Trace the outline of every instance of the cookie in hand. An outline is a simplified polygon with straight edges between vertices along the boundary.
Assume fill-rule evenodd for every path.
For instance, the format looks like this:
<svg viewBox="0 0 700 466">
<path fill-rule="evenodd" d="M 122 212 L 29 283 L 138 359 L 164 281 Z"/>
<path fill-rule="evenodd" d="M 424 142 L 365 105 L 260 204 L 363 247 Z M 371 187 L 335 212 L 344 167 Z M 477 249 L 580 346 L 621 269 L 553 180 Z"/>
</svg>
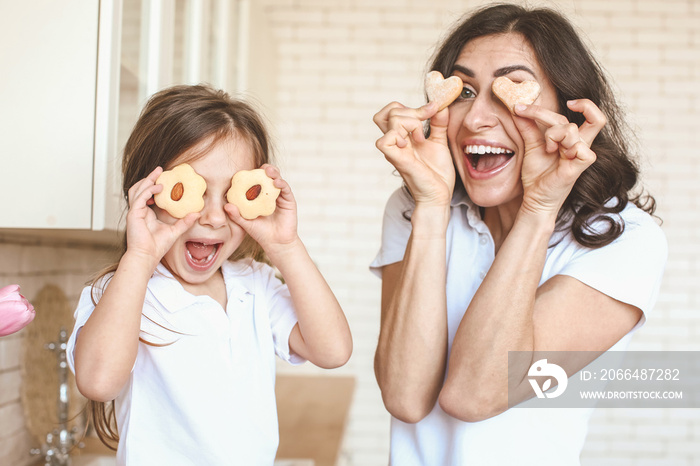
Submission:
<svg viewBox="0 0 700 466">
<path fill-rule="evenodd" d="M 163 190 L 159 193 L 154 195 L 155 204 L 159 207 L 165 210 L 172 216 L 176 218 L 184 218 L 188 213 L 195 212 L 200 212 L 204 206 L 204 201 L 203 196 L 207 186 L 204 178 L 197 174 L 189 164 L 183 163 L 170 170 L 162 172 L 155 183 L 163 185 Z"/>
<path fill-rule="evenodd" d="M 536 100 L 540 92 L 540 86 L 536 81 L 532 80 L 524 81 L 519 83 L 515 83 L 504 75 L 495 79 L 492 84 L 492 89 L 494 93 L 508 108 L 511 113 L 515 114 L 514 108 L 516 104 L 523 104 L 530 105 Z"/>
<path fill-rule="evenodd" d="M 226 195 L 228 202 L 237 206 L 242 217 L 248 220 L 254 219 L 260 216 L 266 216 L 271 214 L 275 211 L 277 198 L 281 190 L 275 187 L 272 179 L 267 176 L 264 169 L 255 169 L 250 171 L 244 170 L 236 172 L 232 178 L 232 184 Z"/>
</svg>

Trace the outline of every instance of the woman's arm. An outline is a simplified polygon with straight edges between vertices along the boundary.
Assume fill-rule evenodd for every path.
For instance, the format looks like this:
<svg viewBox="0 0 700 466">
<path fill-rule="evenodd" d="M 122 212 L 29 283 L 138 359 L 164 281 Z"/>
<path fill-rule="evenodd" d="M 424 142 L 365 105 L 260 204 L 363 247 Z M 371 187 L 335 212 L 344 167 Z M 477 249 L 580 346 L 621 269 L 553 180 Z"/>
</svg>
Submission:
<svg viewBox="0 0 700 466">
<path fill-rule="evenodd" d="M 446 365 L 447 347 L 446 280 L 446 229 L 449 218 L 449 208 L 423 209 L 417 208 L 412 215 L 412 231 L 403 261 L 382 267 L 382 301 L 380 335 L 375 357 L 375 373 L 386 408 L 395 417 L 405 422 L 415 423 L 425 417 L 434 407 L 441 389 Z"/>
<path fill-rule="evenodd" d="M 384 266 L 382 274 L 382 310 L 380 335 L 375 358 L 375 372 L 386 408 L 395 417 L 406 422 L 418 422 L 433 409 L 442 385 L 446 363 L 447 347 L 446 286 L 446 235 L 455 180 L 455 172 L 447 143 L 446 130 L 449 117 L 449 109 L 436 113 L 437 105 L 428 104 L 418 109 L 407 108 L 397 103 L 391 103 L 375 115 L 374 121 L 385 134 L 375 144 L 401 175 L 416 205 L 411 215 L 412 230 L 403 259 L 400 263 Z M 427 140 L 423 134 L 423 121 L 430 118 L 430 136 Z"/>
<path fill-rule="evenodd" d="M 550 229 L 524 219 L 519 219 L 502 245 L 491 268 L 469 306 L 458 328 L 451 352 L 447 379 L 440 395 L 440 405 L 448 414 L 465 421 L 474 422 L 494 416 L 509 408 L 509 390 L 512 405 L 516 399 L 523 400 L 534 395 L 526 377 L 528 369 L 535 359 L 509 367 L 508 351 L 584 351 L 593 357 L 598 352 L 605 351 L 632 329 L 642 315 L 638 308 L 618 301 L 568 276 L 555 276 L 538 288 L 538 283 L 542 273 Z M 591 361 L 570 359 L 554 361 L 572 374 Z"/>
<path fill-rule="evenodd" d="M 176 239 L 195 222 L 199 214 L 191 214 L 172 225 L 165 224 L 157 220 L 153 211 L 148 205 L 152 196 L 162 190 L 162 186 L 154 183 L 163 169 L 157 168 L 147 178 L 136 183 L 129 191 L 130 208 L 128 213 L 126 230 L 128 247 L 98 303 L 77 337 L 74 354 L 76 382 L 79 391 L 88 398 L 95 401 L 110 401 L 117 396 L 127 381 L 137 355 L 142 310 L 148 282 L 161 258 Z"/>
</svg>

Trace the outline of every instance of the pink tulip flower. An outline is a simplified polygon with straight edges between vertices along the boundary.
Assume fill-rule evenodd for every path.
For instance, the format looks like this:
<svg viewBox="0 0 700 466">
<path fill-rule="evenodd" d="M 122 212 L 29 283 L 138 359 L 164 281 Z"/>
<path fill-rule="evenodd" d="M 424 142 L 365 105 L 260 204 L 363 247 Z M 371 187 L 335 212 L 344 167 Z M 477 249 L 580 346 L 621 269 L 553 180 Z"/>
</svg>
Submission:
<svg viewBox="0 0 700 466">
<path fill-rule="evenodd" d="M 0 337 L 14 333 L 20 330 L 30 323 L 35 318 L 35 311 L 31 303 L 19 293 L 20 288 L 19 285 L 8 285 L 0 289 Z"/>
</svg>

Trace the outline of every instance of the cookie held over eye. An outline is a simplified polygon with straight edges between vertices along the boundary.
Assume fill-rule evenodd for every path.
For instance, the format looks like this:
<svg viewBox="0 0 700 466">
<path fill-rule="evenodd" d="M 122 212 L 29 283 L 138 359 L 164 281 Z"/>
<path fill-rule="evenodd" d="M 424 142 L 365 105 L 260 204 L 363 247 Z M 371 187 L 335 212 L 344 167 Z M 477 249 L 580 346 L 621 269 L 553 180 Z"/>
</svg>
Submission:
<svg viewBox="0 0 700 466">
<path fill-rule="evenodd" d="M 250 171 L 244 170 L 236 172 L 232 178 L 232 184 L 226 195 L 228 202 L 237 206 L 242 217 L 248 220 L 254 219 L 260 216 L 266 216 L 272 214 L 276 207 L 276 202 L 281 190 L 273 185 L 273 179 L 269 178 L 263 169 L 255 169 Z"/>
<path fill-rule="evenodd" d="M 154 195 L 155 204 L 159 207 L 165 210 L 172 216 L 176 218 L 184 218 L 188 213 L 199 212 L 203 209 L 204 205 L 203 195 L 207 188 L 206 181 L 198 174 L 194 170 L 189 164 L 183 163 L 170 170 L 162 172 L 155 183 L 163 185 L 163 190 L 159 193 Z"/>
<path fill-rule="evenodd" d="M 505 76 L 502 76 L 495 79 L 492 84 L 492 89 L 494 93 L 508 108 L 511 113 L 515 114 L 514 108 L 516 104 L 523 104 L 530 105 L 536 100 L 540 92 L 540 86 L 536 81 L 532 80 L 524 81 L 519 83 L 515 83 Z"/>
<path fill-rule="evenodd" d="M 461 93 L 463 86 L 462 80 L 456 76 L 452 76 L 446 79 L 443 76 L 439 71 L 431 71 L 426 75 L 425 82 L 425 89 L 429 102 L 438 102 L 439 106 L 439 111 L 450 105 Z"/>
</svg>

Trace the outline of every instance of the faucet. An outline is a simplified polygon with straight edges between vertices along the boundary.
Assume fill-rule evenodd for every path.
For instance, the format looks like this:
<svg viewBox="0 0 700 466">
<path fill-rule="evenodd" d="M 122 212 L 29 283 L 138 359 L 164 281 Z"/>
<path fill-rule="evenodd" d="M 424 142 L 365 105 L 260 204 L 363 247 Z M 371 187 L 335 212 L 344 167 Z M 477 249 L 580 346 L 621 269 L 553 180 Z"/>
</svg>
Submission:
<svg viewBox="0 0 700 466">
<path fill-rule="evenodd" d="M 52 342 L 45 345 L 45 349 L 55 352 L 58 360 L 59 392 L 57 406 L 59 426 L 47 434 L 45 443 L 39 448 L 30 449 L 30 454 L 34 456 L 42 455 L 45 461 L 44 466 L 71 466 L 71 459 L 69 454 L 73 447 L 83 448 L 83 444 L 78 442 L 73 436 L 78 432 L 78 428 L 68 429 L 68 413 L 69 399 L 68 368 L 66 352 L 68 337 L 66 330 L 62 327 L 59 332 L 59 338 L 57 342 Z"/>
</svg>

